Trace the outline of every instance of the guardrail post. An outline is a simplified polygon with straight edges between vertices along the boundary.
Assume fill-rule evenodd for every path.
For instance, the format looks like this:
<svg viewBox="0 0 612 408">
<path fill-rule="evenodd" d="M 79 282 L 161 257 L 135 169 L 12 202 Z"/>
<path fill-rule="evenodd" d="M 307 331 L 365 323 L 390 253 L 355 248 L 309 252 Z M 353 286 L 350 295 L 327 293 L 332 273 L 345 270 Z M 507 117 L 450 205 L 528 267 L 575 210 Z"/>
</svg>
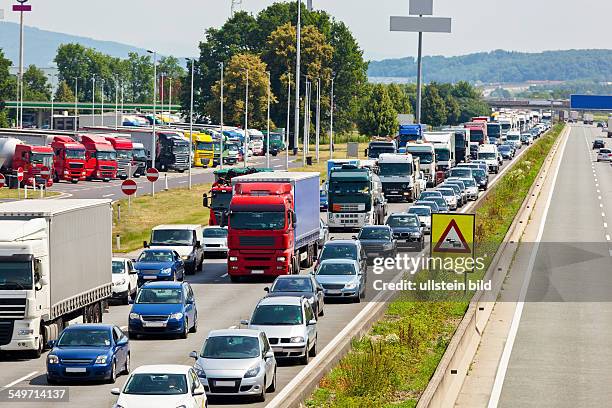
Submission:
<svg viewBox="0 0 612 408">
<path fill-rule="evenodd" d="M 168 184 L 168 180 L 167 173 L 165 173 L 165 191 L 168 191 L 169 189 Z"/>
<path fill-rule="evenodd" d="M 40 188 L 40 197 L 41 199 L 44 198 L 44 187 L 41 183 Z"/>
<path fill-rule="evenodd" d="M 118 234 L 116 234 L 116 249 L 119 250 L 121 249 L 120 244 L 120 235 Z"/>
<path fill-rule="evenodd" d="M 119 204 L 117 204 L 117 223 L 119 224 L 121 221 L 121 205 Z"/>
<path fill-rule="evenodd" d="M 24 186 L 24 199 L 27 199 L 28 197 L 28 187 L 26 183 Z"/>
</svg>

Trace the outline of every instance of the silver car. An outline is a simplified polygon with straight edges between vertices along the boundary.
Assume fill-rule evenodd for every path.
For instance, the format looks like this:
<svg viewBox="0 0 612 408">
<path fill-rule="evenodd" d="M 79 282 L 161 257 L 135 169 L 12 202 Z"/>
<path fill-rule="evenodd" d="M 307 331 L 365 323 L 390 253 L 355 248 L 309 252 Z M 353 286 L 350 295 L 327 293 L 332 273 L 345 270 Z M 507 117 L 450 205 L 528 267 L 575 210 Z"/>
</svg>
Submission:
<svg viewBox="0 0 612 408">
<path fill-rule="evenodd" d="M 597 162 L 602 161 L 612 161 L 612 150 L 608 148 L 602 148 L 598 150 L 597 158 Z"/>
<path fill-rule="evenodd" d="M 207 395 L 234 395 L 257 396 L 260 401 L 265 401 L 266 393 L 276 391 L 276 374 L 277 364 L 266 334 L 259 330 L 238 329 L 212 330 L 205 341 L 200 353 L 192 351 L 189 356 L 195 359 L 194 369 L 203 385 Z"/>
<path fill-rule="evenodd" d="M 347 259 L 326 259 L 320 263 L 314 273 L 316 281 L 323 287 L 323 293 L 326 298 L 341 298 L 350 299 L 356 302 L 360 302 L 365 295 L 366 285 L 366 274 L 361 271 L 359 263 L 353 260 Z"/>
<path fill-rule="evenodd" d="M 303 364 L 307 364 L 310 357 L 315 357 L 317 350 L 317 321 L 309 301 L 304 297 L 266 297 L 259 301 L 253 313 L 250 321 L 240 322 L 250 329 L 263 331 L 267 336 L 276 357 L 298 358 Z"/>
</svg>

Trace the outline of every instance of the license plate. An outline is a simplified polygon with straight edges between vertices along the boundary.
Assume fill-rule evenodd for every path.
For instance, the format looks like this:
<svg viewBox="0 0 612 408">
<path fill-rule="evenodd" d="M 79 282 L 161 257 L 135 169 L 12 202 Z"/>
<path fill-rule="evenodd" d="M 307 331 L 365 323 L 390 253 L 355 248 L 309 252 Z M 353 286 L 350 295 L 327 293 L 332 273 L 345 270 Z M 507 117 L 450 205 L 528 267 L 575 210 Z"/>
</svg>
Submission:
<svg viewBox="0 0 612 408">
<path fill-rule="evenodd" d="M 157 276 L 144 276 L 143 279 L 148 280 L 153 280 L 157 279 Z"/>
<path fill-rule="evenodd" d="M 327 290 L 327 294 L 333 295 L 337 295 L 342 293 L 341 290 Z"/>
<path fill-rule="evenodd" d="M 71 373 L 84 373 L 86 372 L 86 368 L 78 367 L 66 367 L 66 372 Z"/>
<path fill-rule="evenodd" d="M 147 327 L 164 327 L 166 326 L 166 322 L 143 322 L 143 325 Z"/>
<path fill-rule="evenodd" d="M 220 387 L 233 387 L 235 386 L 235 382 L 233 381 L 215 381 L 215 386 Z"/>
<path fill-rule="evenodd" d="M 264 274 L 264 270 L 251 270 L 251 273 L 254 274 Z"/>
</svg>

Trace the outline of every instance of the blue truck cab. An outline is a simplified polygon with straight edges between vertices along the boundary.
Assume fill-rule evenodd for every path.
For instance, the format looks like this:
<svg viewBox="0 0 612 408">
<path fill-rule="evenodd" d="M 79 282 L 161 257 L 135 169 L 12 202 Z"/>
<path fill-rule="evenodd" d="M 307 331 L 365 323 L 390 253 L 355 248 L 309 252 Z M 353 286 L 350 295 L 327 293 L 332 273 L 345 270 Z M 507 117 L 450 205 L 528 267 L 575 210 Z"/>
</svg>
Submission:
<svg viewBox="0 0 612 408">
<path fill-rule="evenodd" d="M 426 126 L 423 124 L 413 124 L 409 125 L 400 125 L 399 132 L 397 138 L 397 142 L 398 148 L 404 148 L 407 143 L 415 142 L 423 140 L 423 133 L 426 129 Z"/>
</svg>

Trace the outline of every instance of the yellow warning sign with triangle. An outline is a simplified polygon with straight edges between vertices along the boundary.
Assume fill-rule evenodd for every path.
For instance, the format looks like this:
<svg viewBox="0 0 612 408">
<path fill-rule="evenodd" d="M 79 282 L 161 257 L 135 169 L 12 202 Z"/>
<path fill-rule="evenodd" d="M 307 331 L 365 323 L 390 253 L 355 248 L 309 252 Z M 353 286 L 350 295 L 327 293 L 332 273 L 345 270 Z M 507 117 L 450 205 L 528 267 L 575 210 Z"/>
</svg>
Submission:
<svg viewBox="0 0 612 408">
<path fill-rule="evenodd" d="M 475 227 L 475 214 L 466 214 L 434 213 L 432 215 L 431 228 L 431 246 L 431 257 L 473 257 L 475 253 L 474 243 Z"/>
</svg>

